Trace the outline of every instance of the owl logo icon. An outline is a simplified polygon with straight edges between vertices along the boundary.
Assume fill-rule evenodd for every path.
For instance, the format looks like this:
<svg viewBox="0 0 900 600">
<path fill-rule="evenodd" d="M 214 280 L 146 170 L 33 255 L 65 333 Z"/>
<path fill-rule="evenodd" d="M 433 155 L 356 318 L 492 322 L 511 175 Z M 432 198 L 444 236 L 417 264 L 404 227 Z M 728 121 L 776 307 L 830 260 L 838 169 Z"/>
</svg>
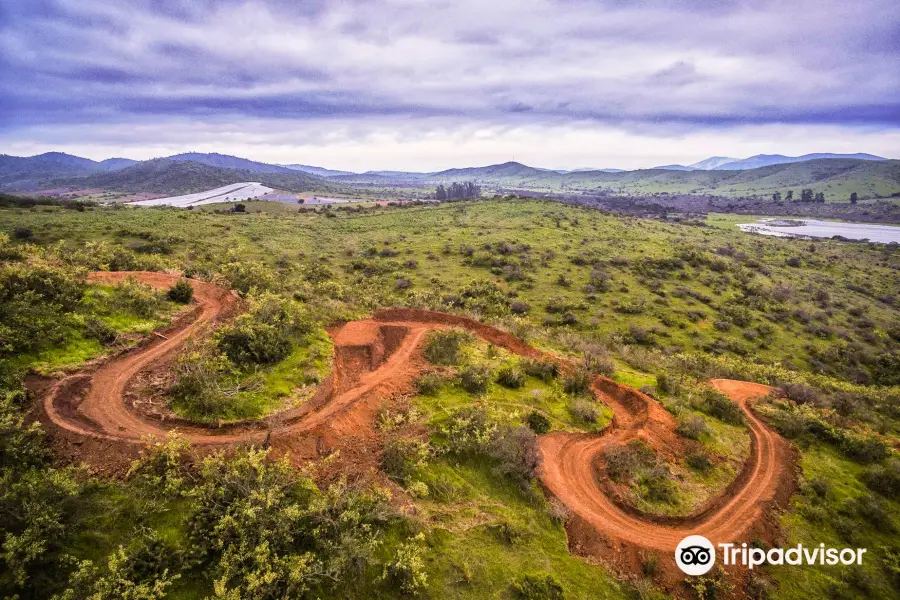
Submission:
<svg viewBox="0 0 900 600">
<path fill-rule="evenodd" d="M 695 576 L 702 575 L 708 572 L 715 564 L 715 550 L 713 545 L 707 538 L 697 535 L 693 535 L 685 538 L 679 543 L 675 551 L 675 559 L 678 566 L 685 574 Z"/>
</svg>

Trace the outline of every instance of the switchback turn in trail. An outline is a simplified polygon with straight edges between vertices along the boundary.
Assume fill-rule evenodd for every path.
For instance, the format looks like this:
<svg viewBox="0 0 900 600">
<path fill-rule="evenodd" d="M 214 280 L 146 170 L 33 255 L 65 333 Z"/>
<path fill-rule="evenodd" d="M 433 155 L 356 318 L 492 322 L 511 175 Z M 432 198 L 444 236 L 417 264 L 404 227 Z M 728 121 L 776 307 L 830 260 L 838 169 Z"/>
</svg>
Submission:
<svg viewBox="0 0 900 600">
<path fill-rule="evenodd" d="M 515 354 L 534 357 L 542 353 L 510 334 L 464 317 L 416 309 L 381 309 L 371 319 L 339 325 L 330 331 L 335 345 L 334 370 L 313 399 L 298 409 L 264 425 L 246 424 L 217 428 L 160 419 L 142 413 L 124 399 L 129 383 L 143 370 L 171 361 L 189 338 L 235 311 L 239 301 L 235 294 L 209 283 L 192 280 L 196 306 L 194 317 L 138 347 L 52 383 L 43 400 L 43 419 L 57 436 L 66 439 L 71 456 L 95 463 L 133 453 L 147 436 L 163 437 L 175 427 L 191 444 L 204 447 L 264 441 L 283 452 L 312 458 L 321 451 L 322 441 L 371 437 L 373 416 L 380 400 L 395 392 L 410 390 L 423 365 L 419 350 L 426 333 L 434 328 L 461 327 Z M 770 517 L 772 506 L 789 495 L 794 486 L 793 455 L 790 446 L 759 419 L 750 408 L 753 400 L 769 393 L 771 388 L 759 384 L 721 379 L 711 381 L 713 386 L 739 404 L 748 421 L 751 443 L 750 455 L 734 482 L 701 510 L 687 517 L 658 517 L 641 513 L 606 494 L 597 465 L 605 449 L 639 438 L 657 448 L 670 446 L 676 438 L 673 417 L 654 400 L 632 388 L 603 377 L 595 377 L 593 392 L 615 412 L 610 426 L 601 434 L 551 433 L 539 439 L 543 460 L 541 479 L 547 491 L 564 504 L 574 516 L 579 527 L 569 532 L 586 553 L 603 555 L 609 562 L 632 568 L 639 552 L 656 551 L 669 555 L 687 534 L 701 534 L 715 543 L 748 539 Z M 110 282 L 132 277 L 158 288 L 172 286 L 180 277 L 152 272 L 110 273 L 92 273 L 92 282 Z"/>
</svg>

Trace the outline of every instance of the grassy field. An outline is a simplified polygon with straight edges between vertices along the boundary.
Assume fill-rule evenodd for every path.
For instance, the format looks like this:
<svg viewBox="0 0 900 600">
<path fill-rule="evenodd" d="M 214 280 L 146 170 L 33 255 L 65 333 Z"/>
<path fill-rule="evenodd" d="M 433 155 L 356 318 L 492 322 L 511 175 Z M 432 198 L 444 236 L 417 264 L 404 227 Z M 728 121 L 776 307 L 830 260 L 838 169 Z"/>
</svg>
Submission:
<svg viewBox="0 0 900 600">
<path fill-rule="evenodd" d="M 508 310 L 493 311 L 475 298 L 463 298 L 463 307 L 486 318 L 500 318 L 546 344 L 573 331 L 671 350 L 710 350 L 770 361 L 788 360 L 803 370 L 834 344 L 858 344 L 863 351 L 873 351 L 891 342 L 886 333 L 896 319 L 892 299 L 898 289 L 897 256 L 891 249 L 830 242 L 765 239 L 718 227 L 735 217 L 712 217 L 713 228 L 631 220 L 551 203 L 516 201 L 428 207 L 368 209 L 365 213 L 303 214 L 284 213 L 222 216 L 191 211 L 118 209 L 76 213 L 53 208 L 2 212 L 0 226 L 7 231 L 26 225 L 42 245 L 61 241 L 75 245 L 99 240 L 126 245 L 139 243 L 143 231 L 164 237 L 173 253 L 159 256 L 164 263 L 212 270 L 230 254 L 275 266 L 286 283 L 311 288 L 303 273 L 312 266 L 328 270 L 330 282 L 313 291 L 320 300 L 364 311 L 379 305 L 426 303 L 440 305 L 447 297 L 463 295 L 473 281 L 483 282 L 506 303 L 521 301 L 529 306 L 525 316 L 513 320 Z M 577 322 L 558 326 L 567 313 Z M 396 288 L 400 279 L 409 280 L 409 287 Z M 265 209 L 281 206 L 253 202 Z M 860 317 L 848 313 L 858 307 Z"/>
<path fill-rule="evenodd" d="M 734 224 L 750 218 L 713 214 L 704 223 L 669 223 L 616 216 L 573 206 L 519 199 L 407 207 L 374 207 L 298 212 L 296 205 L 248 201 L 246 214 L 200 210 L 93 208 L 80 212 L 53 207 L 0 210 L 0 232 L 11 236 L 0 247 L 8 262 L 3 271 L 53 265 L 54 273 L 101 268 L 175 270 L 235 287 L 250 301 L 271 293 L 285 314 L 297 311 L 303 327 L 285 351 L 264 364 L 232 364 L 219 381 L 256 382 L 217 410 L 226 418 L 254 418 L 298 400 L 329 370 L 330 343 L 321 328 L 332 322 L 363 317 L 382 306 L 414 306 L 467 314 L 511 331 L 542 349 L 656 394 L 675 417 L 696 427 L 692 448 L 710 463 L 677 456 L 664 464 L 673 494 L 663 501 L 650 495 L 656 482 L 638 469 L 622 481 L 638 509 L 661 514 L 688 514 L 729 483 L 750 450 L 746 428 L 710 414 L 700 380 L 716 374 L 772 383 L 804 383 L 826 390 L 801 418 L 772 410 L 773 423 L 807 427 L 797 439 L 805 484 L 782 522 L 789 541 L 851 543 L 874 548 L 864 576 L 823 569 L 768 569 L 764 576 L 779 585 L 773 597 L 802 598 L 811 589 L 824 596 L 888 598 L 897 591 L 883 574 L 886 548 L 894 547 L 900 508 L 895 499 L 878 499 L 865 483 L 872 465 L 889 465 L 894 450 L 867 463 L 847 453 L 848 438 L 896 440 L 899 422 L 893 404 L 900 371 L 898 318 L 900 255 L 894 246 L 769 238 L 740 233 Z M 540 413 L 554 430 L 599 431 L 611 415 L 603 406 L 590 423 L 573 410 L 579 394 L 567 392 L 562 377 L 544 379 L 525 374 L 516 388 L 498 382 L 502 369 L 525 370 L 523 360 L 480 342 L 470 342 L 458 364 L 433 366 L 431 386 L 409 400 L 416 413 L 417 439 L 436 451 L 394 480 L 416 513 L 372 527 L 382 533 L 353 589 L 320 593 L 321 597 L 398 598 L 385 573 L 397 573 L 393 556 L 407 556 L 427 577 L 424 594 L 436 598 L 516 598 L 515 584 L 524 574 L 551 574 L 571 598 L 622 598 L 638 593 L 631 584 L 616 581 L 606 570 L 569 555 L 559 516 L 534 486 L 498 474 L 496 456 L 448 449 L 445 431 L 463 411 L 479 407 L 496 428 L 520 428 L 532 412 Z M 54 552 L 102 563 L 122 544 L 138 531 L 158 536 L 175 557 L 188 548 L 202 498 L 188 494 L 160 498 L 137 483 L 95 481 L 72 497 L 80 500 Z M 88 286 L 66 313 L 66 329 L 51 342 L 0 360 L 4 374 L 74 368 L 110 348 L 87 334 L 86 319 L 99 319 L 124 341 L 130 341 L 170 320 L 178 305 L 160 299 L 149 314 L 111 287 Z M 202 598 L 214 593 L 213 580 L 235 568 L 211 550 L 201 569 L 186 566 L 163 598 Z M 467 390 L 462 374 L 473 366 L 488 374 L 482 389 Z M 184 476 L 191 489 L 226 476 L 217 472 Z M 323 498 L 303 511 L 345 506 L 322 490 Z M 269 474 L 280 492 L 268 497 L 278 507 L 291 484 Z M 48 465 L 22 471 L 42 481 L 52 481 Z M 662 389 L 674 373 L 683 376 L 680 390 Z M 43 572 L 73 572 L 50 560 Z M 258 531 L 284 532 L 280 525 L 261 524 Z M 0 590 L 23 590 L 0 577 Z M 836 437 L 822 442 L 823 422 Z M 20 310 L 10 296 L 2 310 Z M 190 408 L 172 406 L 191 417 Z"/>
</svg>

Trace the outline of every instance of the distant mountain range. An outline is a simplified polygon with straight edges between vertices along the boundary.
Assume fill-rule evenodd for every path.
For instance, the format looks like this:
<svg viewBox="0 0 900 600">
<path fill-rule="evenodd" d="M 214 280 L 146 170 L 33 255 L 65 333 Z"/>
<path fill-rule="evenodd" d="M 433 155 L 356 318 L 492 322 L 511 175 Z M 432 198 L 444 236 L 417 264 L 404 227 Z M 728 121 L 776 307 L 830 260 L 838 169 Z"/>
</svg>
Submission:
<svg viewBox="0 0 900 600">
<path fill-rule="evenodd" d="M 740 160 L 735 158 L 718 156 L 715 156 L 687 166 L 690 168 L 701 170 L 709 170 L 717 168 L 723 165 L 731 163 Z"/>
<path fill-rule="evenodd" d="M 240 169 L 254 172 L 265 173 L 289 173 L 293 170 L 284 166 L 263 163 L 250 160 L 229 155 L 224 155 L 216 153 L 184 153 L 171 156 L 165 158 L 169 160 L 194 162 L 214 167 L 230 169 Z"/>
<path fill-rule="evenodd" d="M 186 194 L 246 181 L 256 181 L 273 188 L 296 192 L 353 193 L 361 188 L 411 188 L 421 194 L 441 183 L 474 179 L 488 191 L 526 191 L 634 194 L 689 193 L 736 197 L 743 196 L 764 197 L 778 191 L 810 187 L 832 199 L 843 199 L 855 190 L 861 198 L 890 196 L 900 193 L 900 161 L 884 159 L 870 154 L 810 154 L 798 157 L 778 155 L 760 155 L 744 159 L 717 156 L 689 165 L 666 165 L 652 169 L 629 171 L 606 169 L 551 170 L 510 162 L 480 167 L 457 168 L 431 173 L 400 171 L 374 171 L 355 173 L 299 164 L 275 165 L 222 154 L 188 153 L 141 162 L 123 158 L 112 158 L 100 162 L 56 152 L 30 157 L 0 156 L 0 191 L 33 192 L 48 189 L 100 189 L 122 192 L 148 192 L 164 194 Z"/>
<path fill-rule="evenodd" d="M 85 175 L 93 173 L 109 172 L 135 164 L 138 161 L 122 158 L 111 158 L 99 162 L 59 152 L 51 152 L 32 157 L 19 157 L 4 155 L 0 155 L 0 189 L 21 189 L 25 190 L 34 189 L 42 182 L 50 178 Z"/>
<path fill-rule="evenodd" d="M 114 159 L 98 162 L 58 153 L 50 153 L 28 158 L 0 156 L 0 190 L 26 192 L 57 188 L 82 189 L 100 189 L 123 192 L 147 192 L 165 194 L 180 194 L 193 193 L 225 185 L 249 181 L 257 181 L 269 186 L 289 191 L 337 191 L 339 187 L 310 174 L 247 160 L 219 155 L 198 156 L 204 161 L 188 160 L 185 155 L 139 162 L 126 159 Z M 232 167 L 218 166 L 214 163 L 236 165 Z"/>
<path fill-rule="evenodd" d="M 886 160 L 885 158 L 865 153 L 847 154 L 816 153 L 795 157 L 791 157 L 779 154 L 769 155 L 760 154 L 744 159 L 738 159 L 726 157 L 712 157 L 687 166 L 677 164 L 659 166 L 655 169 L 688 171 L 693 170 L 746 170 L 779 164 L 783 164 L 830 158 L 835 159 L 849 159 L 879 161 Z"/>
<path fill-rule="evenodd" d="M 320 167 L 298 164 L 286 164 L 281 166 L 293 170 L 303 171 L 317 176 L 328 177 L 340 175 L 353 175 L 354 172 L 329 169 Z"/>
<path fill-rule="evenodd" d="M 751 169 L 773 165 L 800 162 L 821 159 L 848 159 L 878 161 L 886 160 L 885 158 L 865 153 L 847 154 L 816 153 L 795 157 L 790 157 L 782 155 L 758 155 L 745 159 L 731 162 L 723 164 L 715 168 L 718 170 L 742 170 Z"/>
</svg>

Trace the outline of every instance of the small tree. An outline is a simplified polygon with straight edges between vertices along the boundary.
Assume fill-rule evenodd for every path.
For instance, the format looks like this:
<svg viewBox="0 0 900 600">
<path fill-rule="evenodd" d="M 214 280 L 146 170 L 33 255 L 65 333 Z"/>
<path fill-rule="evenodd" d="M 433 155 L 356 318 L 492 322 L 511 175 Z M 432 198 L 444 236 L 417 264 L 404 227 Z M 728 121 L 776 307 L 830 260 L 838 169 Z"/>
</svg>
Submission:
<svg viewBox="0 0 900 600">
<path fill-rule="evenodd" d="M 813 191 L 812 189 L 806 188 L 801 191 L 801 197 L 800 202 L 813 202 L 814 198 Z"/>
<path fill-rule="evenodd" d="M 526 418 L 526 423 L 531 430 L 536 434 L 541 435 L 548 433 L 550 430 L 552 425 L 549 419 L 544 415 L 536 411 L 532 411 Z"/>
<path fill-rule="evenodd" d="M 814 201 L 816 203 L 825 203 L 825 200 L 824 193 L 820 192 L 815 194 Z"/>
<path fill-rule="evenodd" d="M 782 198 L 781 197 L 781 193 L 777 191 L 773 194 L 772 198 L 774 202 L 780 202 Z"/>
<path fill-rule="evenodd" d="M 540 574 L 527 574 L 520 577 L 513 585 L 516 597 L 525 600 L 563 600 L 565 596 L 564 590 L 556 578 L 549 574 L 542 573 Z"/>
<path fill-rule="evenodd" d="M 167 295 L 168 299 L 174 302 L 185 304 L 189 303 L 193 297 L 193 289 L 190 283 L 185 279 L 180 279 L 173 287 L 168 290 Z"/>
<path fill-rule="evenodd" d="M 793 201 L 793 190 L 788 190 L 785 197 L 785 200 L 789 202 L 792 201 Z"/>
<path fill-rule="evenodd" d="M 22 226 L 14 227 L 13 237 L 18 240 L 27 241 L 32 240 L 34 236 L 33 230 L 31 228 Z"/>
<path fill-rule="evenodd" d="M 858 201 L 858 196 L 857 192 L 852 192 L 849 200 L 851 204 L 856 205 Z"/>
</svg>

